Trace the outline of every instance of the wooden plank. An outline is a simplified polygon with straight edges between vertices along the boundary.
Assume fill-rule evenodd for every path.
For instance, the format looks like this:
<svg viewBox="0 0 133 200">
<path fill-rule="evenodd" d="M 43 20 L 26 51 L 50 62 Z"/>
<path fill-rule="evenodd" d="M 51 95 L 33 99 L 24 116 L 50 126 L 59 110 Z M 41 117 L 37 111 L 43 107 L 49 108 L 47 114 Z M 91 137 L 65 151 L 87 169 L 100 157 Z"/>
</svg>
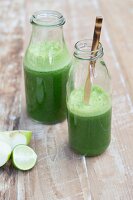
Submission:
<svg viewBox="0 0 133 200">
<path fill-rule="evenodd" d="M 130 95 L 128 89 L 128 84 L 125 80 L 126 76 L 120 66 L 124 66 L 131 79 L 132 68 L 129 72 L 130 69 L 126 67 L 131 65 L 131 59 L 128 60 L 129 63 L 125 65 L 123 61 L 125 52 L 128 52 L 128 48 L 125 49 L 121 48 L 116 52 L 115 48 L 117 41 L 119 41 L 117 47 L 122 45 L 121 36 L 124 27 L 124 20 L 123 23 L 123 28 L 118 30 L 117 23 L 114 28 L 113 26 L 117 18 L 121 19 L 121 13 L 123 3 L 118 0 L 116 5 L 115 2 L 111 1 L 107 3 L 107 1 L 102 1 L 98 4 L 99 1 L 92 1 L 84 7 L 81 7 L 80 10 L 78 5 L 75 6 L 76 14 L 75 18 L 78 20 L 78 23 L 84 25 L 81 20 L 78 14 L 87 18 L 88 14 L 84 15 L 87 11 L 92 17 L 95 15 L 101 15 L 105 16 L 104 21 L 104 27 L 103 31 L 102 40 L 104 46 L 105 52 L 105 60 L 106 60 L 112 75 L 113 91 L 113 114 L 112 137 L 112 141 L 110 146 L 108 150 L 102 155 L 96 158 L 86 159 L 90 184 L 91 195 L 92 199 L 100 200 L 109 199 L 107 200 L 116 199 L 129 199 L 129 200 L 133 198 L 133 186 L 132 172 L 133 164 L 132 153 L 133 149 L 132 130 L 133 126 L 132 122 L 133 118 L 133 106 Z M 116 37 L 115 41 L 110 39 L 110 35 L 114 34 L 112 35 Z M 125 10 L 128 10 L 129 6 L 126 0 Z M 119 59 L 115 53 L 123 56 L 123 59 Z M 78 29 L 78 34 L 82 34 L 83 30 Z M 119 13 L 114 11 L 115 6 L 118 12 L 119 9 Z M 108 28 L 110 32 L 107 31 L 106 24 L 108 24 Z M 104 7 L 104 10 L 99 8 Z M 109 17 L 112 16 L 113 20 Z M 119 8 L 117 5 L 121 5 Z M 115 29 L 117 26 L 117 30 Z"/>
<path fill-rule="evenodd" d="M 16 120 L 20 114 L 20 93 L 21 71 L 22 56 L 23 42 L 23 14 L 22 16 L 23 8 L 23 0 L 19 1 L 15 0 L 13 2 L 8 0 L 7 1 L 1 0 L 0 3 L 0 20 L 1 18 L 0 25 L 0 130 L 11 130 L 17 127 L 18 120 Z M 17 178 L 18 176 L 16 171 L 11 167 L 9 162 L 9 165 L 0 170 L 0 200 L 9 199 L 13 199 L 13 200 L 17 199 Z"/>
<path fill-rule="evenodd" d="M 86 200 L 90 199 L 99 200 L 129 200 L 133 199 L 133 182 L 132 175 L 133 161 L 132 157 L 133 147 L 132 132 L 133 126 L 132 122 L 133 116 L 133 106 L 130 94 L 132 95 L 132 70 L 128 68 L 132 63 L 131 59 L 132 45 L 132 32 L 131 19 L 132 13 L 131 8 L 132 2 L 128 0 L 126 2 L 110 0 L 108 2 L 104 0 L 95 0 L 91 1 L 85 0 L 78 3 L 76 0 L 70 1 L 61 0 L 57 1 L 45 1 L 41 0 L 32 2 L 22 0 L 13 2 L 1 0 L 1 8 L 0 15 L 3 23 L 0 23 L 1 29 L 1 34 L 0 40 L 1 48 L 0 53 L 1 57 L 0 68 L 0 129 L 11 129 L 15 128 L 26 129 L 31 129 L 34 133 L 31 145 L 38 154 L 38 162 L 35 168 L 27 173 L 19 172 L 8 166 L 0 170 L 0 176 L 1 180 L 0 187 L 0 199 L 35 200 L 40 199 L 57 200 L 55 199 L 68 200 Z M 113 112 L 112 141 L 110 147 L 103 155 L 95 158 L 86 158 L 75 155 L 69 148 L 67 142 L 67 126 L 66 122 L 53 126 L 44 126 L 33 122 L 26 116 L 24 99 L 23 100 L 21 116 L 20 115 L 20 94 L 21 70 L 20 66 L 22 61 L 21 58 L 23 42 L 23 35 L 25 35 L 26 46 L 29 38 L 26 34 L 30 35 L 30 26 L 27 22 L 32 13 L 37 10 L 42 9 L 42 4 L 44 9 L 54 9 L 63 13 L 67 20 L 64 30 L 69 47 L 72 50 L 74 43 L 83 38 L 92 37 L 92 32 L 95 19 L 95 15 L 104 15 L 104 26 L 102 36 L 102 41 L 104 45 L 105 53 L 105 57 L 112 75 L 113 91 Z M 125 27 L 129 31 L 127 38 L 126 35 Z M 124 9 L 130 12 L 122 14 Z M 23 22 L 26 15 L 26 26 Z M 128 59 L 126 63 L 125 54 Z M 22 96 L 24 97 L 24 87 Z M 7 11 L 10 18 L 6 15 Z M 121 34 L 117 34 L 119 31 Z M 129 82 L 126 81 L 128 78 Z"/>
<path fill-rule="evenodd" d="M 129 52 L 127 47 L 122 52 L 122 43 L 125 39 L 121 40 L 121 34 L 117 34 L 123 32 L 125 27 L 124 20 L 121 22 L 122 26 L 122 29 L 118 28 L 118 23 L 113 27 L 114 23 L 116 19 L 121 19 L 121 12 L 122 8 L 128 10 L 130 5 L 125 2 L 124 5 L 121 1 L 117 1 L 117 5 L 111 0 L 108 4 L 107 1 L 102 1 L 98 4 L 99 1 L 90 1 L 85 3 L 80 4 L 76 4 L 76 0 L 72 2 L 70 8 L 70 15 L 73 16 L 71 20 L 74 22 L 73 27 L 77 30 L 72 30 L 75 34 L 76 38 L 90 37 L 92 33 L 88 31 L 90 26 L 90 30 L 94 30 L 93 29 L 94 20 L 96 15 L 104 15 L 104 25 L 102 37 L 102 42 L 104 46 L 105 52 L 105 60 L 106 60 L 112 75 L 113 93 L 113 114 L 112 137 L 112 141 L 110 146 L 106 153 L 96 158 L 86 159 L 88 170 L 88 174 L 90 183 L 91 197 L 93 199 L 100 200 L 109 199 L 107 200 L 116 199 L 129 199 L 129 200 L 133 198 L 133 183 L 132 174 L 133 162 L 132 155 L 133 147 L 132 132 L 133 106 L 130 95 L 126 75 L 123 71 L 120 66 L 124 66 L 127 71 L 131 79 L 130 73 L 132 69 L 127 68 L 127 64 L 125 65 L 123 61 L 125 52 Z M 132 65 L 131 64 L 131 51 L 128 56 L 130 58 L 128 61 L 128 66 Z M 119 51 L 116 52 L 116 50 L 114 47 L 118 42 Z M 130 46 L 130 50 L 132 45 L 129 42 L 132 38 L 128 38 L 128 47 Z M 112 35 L 116 37 L 115 41 L 112 40 Z M 122 55 L 122 59 L 119 60 L 119 56 L 116 55 Z M 115 7 L 119 13 L 114 11 Z M 110 31 L 108 34 L 107 26 Z M 110 16 L 113 16 L 113 20 L 112 20 Z M 100 8 L 104 7 L 104 9 Z"/>
<path fill-rule="evenodd" d="M 109 31 L 115 53 L 119 61 L 121 69 L 124 74 L 127 86 L 132 98 L 133 98 L 133 78 L 132 80 L 133 72 L 132 67 L 130 67 L 132 64 L 133 41 L 132 37 L 133 29 L 132 23 L 133 15 L 133 10 L 132 12 L 133 6 L 133 2 L 132 0 L 124 1 L 119 1 L 109 0 L 108 5 L 105 0 L 100 0 L 99 5 L 100 8 L 106 19 L 106 22 L 108 30 Z"/>
<path fill-rule="evenodd" d="M 7 184 L 5 179 L 2 184 L 9 186 L 6 191 L 4 186 L 1 191 L 1 198 L 10 199 L 19 199 L 17 200 L 26 199 L 37 199 L 41 200 L 46 199 L 53 200 L 60 199 L 62 200 L 77 199 L 81 200 L 89 198 L 89 186 L 87 176 L 87 172 L 85 163 L 85 159 L 76 155 L 72 152 L 70 150 L 67 143 L 67 127 L 66 122 L 58 125 L 52 126 L 46 126 L 35 123 L 28 118 L 26 114 L 25 107 L 25 102 L 23 98 L 23 101 L 20 118 L 19 122 L 16 127 L 20 129 L 28 129 L 32 130 L 34 135 L 32 140 L 31 145 L 34 148 L 38 155 L 38 163 L 34 169 L 28 172 L 22 172 L 14 170 L 13 168 L 7 167 L 9 174 L 10 179 L 13 179 L 14 189 L 9 182 Z M 26 17 L 30 13 L 28 9 L 32 3 L 30 1 L 26 3 Z M 32 9 L 37 7 L 42 6 L 42 2 L 40 1 L 37 3 L 33 4 Z M 16 118 L 16 111 L 18 115 L 19 113 L 15 105 L 13 105 L 13 109 L 15 110 L 14 119 Z M 1 172 L 1 176 L 5 177 L 5 168 Z M 12 80 L 13 76 L 10 72 L 9 76 L 9 80 Z M 7 88 L 7 95 L 10 90 L 9 85 Z M 25 35 L 26 37 L 26 31 L 29 32 L 26 25 Z M 14 92 L 11 96 L 19 95 Z M 10 107 L 11 106 L 7 107 L 7 111 L 9 111 Z M 16 7 L 17 2 L 12 5 Z M 9 126 L 3 128 L 8 130 Z M 16 63 L 16 58 L 12 61 Z M 24 97 L 24 87 L 23 92 L 22 97 Z M 66 6 L 66 4 L 62 4 L 62 6 Z M 7 97 L 7 101 L 9 101 L 9 97 Z M 20 70 L 19 72 L 19 77 L 20 79 Z M 13 173 L 10 174 L 12 169 Z M 23 33 L 21 32 L 21 38 Z M 19 90 L 21 85 L 19 84 Z M 4 101 L 5 99 L 4 95 L 3 97 Z M 17 52 L 15 55 L 18 56 Z M 7 118 L 6 114 L 4 117 Z M 17 190 L 17 193 L 14 191 Z"/>
</svg>

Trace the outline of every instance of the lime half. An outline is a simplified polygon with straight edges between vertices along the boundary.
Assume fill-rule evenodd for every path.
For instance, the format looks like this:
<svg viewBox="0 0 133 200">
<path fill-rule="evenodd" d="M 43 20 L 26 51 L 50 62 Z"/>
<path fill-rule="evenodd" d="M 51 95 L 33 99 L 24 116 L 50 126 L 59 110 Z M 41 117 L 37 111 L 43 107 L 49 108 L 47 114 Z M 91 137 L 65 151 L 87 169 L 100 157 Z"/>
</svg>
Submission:
<svg viewBox="0 0 133 200">
<path fill-rule="evenodd" d="M 21 170 L 28 170 L 34 167 L 36 163 L 37 159 L 37 156 L 33 149 L 25 145 L 19 145 L 15 147 L 12 153 L 12 157 L 13 165 L 17 168 Z"/>
<path fill-rule="evenodd" d="M 10 145 L 2 141 L 0 141 L 0 167 L 4 165 L 9 159 L 11 154 L 11 149 Z"/>
</svg>

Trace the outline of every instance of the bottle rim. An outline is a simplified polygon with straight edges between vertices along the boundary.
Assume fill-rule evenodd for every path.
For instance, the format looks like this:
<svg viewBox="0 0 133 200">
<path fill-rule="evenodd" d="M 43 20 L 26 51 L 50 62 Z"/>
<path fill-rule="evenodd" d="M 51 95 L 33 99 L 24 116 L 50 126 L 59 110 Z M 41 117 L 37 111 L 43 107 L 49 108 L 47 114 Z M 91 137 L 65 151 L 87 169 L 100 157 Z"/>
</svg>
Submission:
<svg viewBox="0 0 133 200">
<path fill-rule="evenodd" d="M 92 39 L 84 39 L 79 41 L 75 44 L 74 48 L 75 47 L 74 55 L 75 57 L 80 59 L 94 61 L 103 56 L 104 52 L 103 54 L 103 48 L 101 43 L 99 41 L 98 49 L 94 51 L 91 50 L 92 43 Z"/>
<path fill-rule="evenodd" d="M 31 23 L 37 25 L 47 27 L 60 26 L 64 25 L 65 21 L 65 19 L 61 13 L 57 11 L 53 10 L 40 10 L 42 11 L 38 11 L 33 14 L 30 20 Z"/>
</svg>

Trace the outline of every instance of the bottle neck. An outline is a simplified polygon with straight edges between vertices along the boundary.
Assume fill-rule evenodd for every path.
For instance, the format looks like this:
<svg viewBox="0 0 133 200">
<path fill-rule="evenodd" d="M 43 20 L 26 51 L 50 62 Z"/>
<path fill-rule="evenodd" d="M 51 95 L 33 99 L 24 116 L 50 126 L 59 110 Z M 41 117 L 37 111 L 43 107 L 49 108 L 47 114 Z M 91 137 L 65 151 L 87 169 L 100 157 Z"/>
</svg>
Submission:
<svg viewBox="0 0 133 200">
<path fill-rule="evenodd" d="M 65 22 L 65 20 L 61 13 L 57 12 L 58 11 L 48 10 L 42 10 L 44 11 L 40 11 L 33 14 L 30 21 L 32 25 L 32 38 L 31 36 L 32 41 L 38 42 L 53 41 L 58 42 L 62 42 L 64 41 L 63 30 L 63 26 Z"/>
<path fill-rule="evenodd" d="M 63 28 L 62 26 L 60 27 L 45 28 L 41 26 L 40 28 L 40 26 L 32 25 L 32 34 L 31 38 L 32 42 L 51 42 L 49 41 L 55 42 L 53 41 L 61 43 L 64 42 Z"/>
<path fill-rule="evenodd" d="M 96 61 L 97 59 L 102 57 L 104 53 L 103 52 L 103 48 L 101 43 L 99 43 L 98 48 L 96 51 L 92 51 L 91 48 L 92 44 L 92 40 L 88 39 L 84 39 L 84 40 L 79 41 L 75 44 L 75 48 L 74 55 L 77 59 L 86 60 L 92 61 Z"/>
</svg>

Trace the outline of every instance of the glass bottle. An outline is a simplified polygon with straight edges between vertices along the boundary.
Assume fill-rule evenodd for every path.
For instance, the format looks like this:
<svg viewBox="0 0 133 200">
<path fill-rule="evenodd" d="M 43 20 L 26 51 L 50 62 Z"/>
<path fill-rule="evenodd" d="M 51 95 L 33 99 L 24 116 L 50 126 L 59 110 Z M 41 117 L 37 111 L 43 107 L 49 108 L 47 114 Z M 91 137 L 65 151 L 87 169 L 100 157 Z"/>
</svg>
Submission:
<svg viewBox="0 0 133 200">
<path fill-rule="evenodd" d="M 68 74 L 71 63 L 71 57 L 66 46 L 63 34 L 63 27 L 65 20 L 61 13 L 55 11 L 47 10 L 43 10 L 45 11 L 40 11 L 33 14 L 31 18 L 32 32 L 30 42 L 25 54 L 24 61 L 25 90 L 26 96 L 27 114 L 33 119 L 40 122 L 47 124 L 52 124 L 63 121 L 66 117 L 66 83 L 68 78 Z"/>
<path fill-rule="evenodd" d="M 76 152 L 83 155 L 88 156 L 95 156 L 100 154 L 104 152 L 109 145 L 111 137 L 111 117 L 112 113 L 111 92 L 111 81 L 108 69 L 103 59 L 103 47 L 99 42 L 98 50 L 95 52 L 91 52 L 91 47 L 92 41 L 87 39 L 76 43 L 72 67 L 71 68 L 67 84 L 67 99 L 68 117 L 68 121 L 69 143 L 71 148 Z M 84 94 L 85 90 L 84 90 L 88 72 L 88 65 L 90 68 L 90 72 L 91 88 L 90 97 L 87 103 L 84 100 Z M 95 64 L 91 66 L 89 63 Z"/>
</svg>

